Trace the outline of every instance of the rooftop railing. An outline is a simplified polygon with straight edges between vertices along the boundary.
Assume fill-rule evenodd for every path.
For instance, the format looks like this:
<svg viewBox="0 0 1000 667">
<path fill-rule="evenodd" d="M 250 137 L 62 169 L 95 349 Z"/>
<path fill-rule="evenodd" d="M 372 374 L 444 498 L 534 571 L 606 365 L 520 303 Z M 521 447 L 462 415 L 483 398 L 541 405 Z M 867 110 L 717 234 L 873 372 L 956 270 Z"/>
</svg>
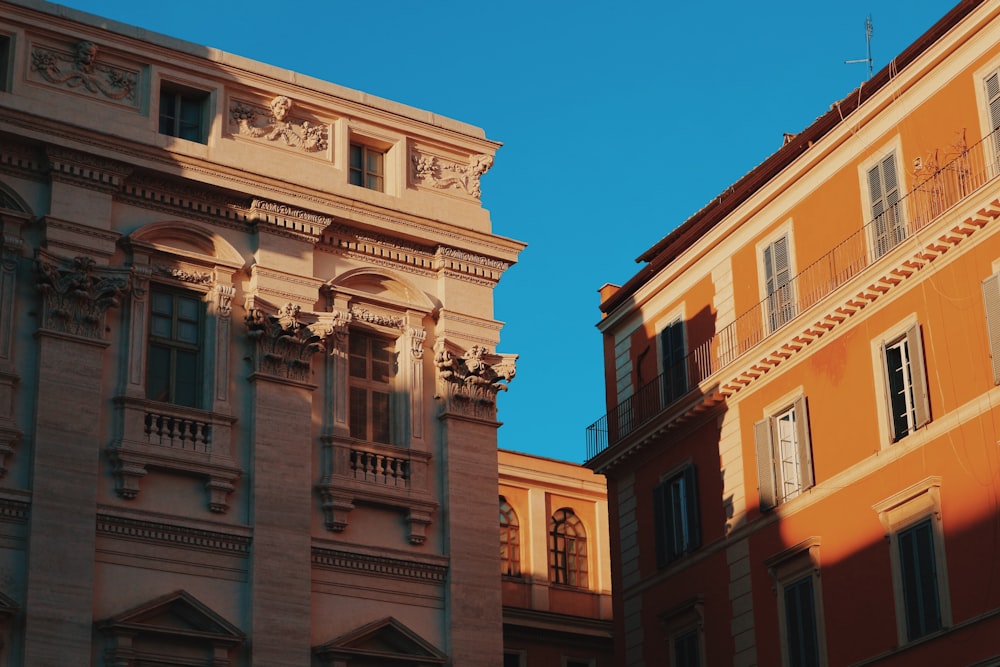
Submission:
<svg viewBox="0 0 1000 667">
<path fill-rule="evenodd" d="M 964 140 L 938 163 L 936 156 L 927 160 L 918 171 L 918 177 L 926 175 L 911 191 L 901 198 L 887 197 L 886 209 L 856 232 L 841 242 L 707 340 L 694 348 L 684 357 L 586 429 L 587 459 L 592 459 L 662 413 L 707 379 L 733 363 L 812 306 L 839 288 L 908 238 L 996 177 L 1000 168 L 1000 129 L 971 146 L 965 146 Z"/>
</svg>

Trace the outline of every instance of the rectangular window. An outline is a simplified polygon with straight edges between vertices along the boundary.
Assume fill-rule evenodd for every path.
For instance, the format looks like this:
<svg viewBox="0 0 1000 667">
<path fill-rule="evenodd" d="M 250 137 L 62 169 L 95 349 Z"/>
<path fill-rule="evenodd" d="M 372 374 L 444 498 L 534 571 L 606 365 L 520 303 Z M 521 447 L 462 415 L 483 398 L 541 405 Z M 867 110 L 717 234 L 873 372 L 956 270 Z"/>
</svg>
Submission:
<svg viewBox="0 0 1000 667">
<path fill-rule="evenodd" d="M 206 143 L 206 104 L 209 96 L 207 92 L 165 84 L 161 84 L 159 110 L 159 133 L 199 143 Z"/>
<path fill-rule="evenodd" d="M 686 352 L 683 320 L 679 319 L 666 326 L 660 333 L 660 346 L 662 366 L 662 378 L 663 406 L 669 405 L 687 393 L 688 383 L 686 364 Z"/>
<path fill-rule="evenodd" d="M 755 442 L 757 457 L 760 505 L 761 510 L 770 509 L 797 496 L 804 490 L 812 487 L 814 483 L 810 436 L 805 397 L 800 397 L 789 407 L 755 424 Z"/>
<path fill-rule="evenodd" d="M 930 410 L 923 356 L 923 347 L 919 324 L 914 324 L 899 338 L 883 343 L 881 347 L 883 378 L 889 415 L 890 440 L 897 441 L 930 421 Z"/>
<path fill-rule="evenodd" d="M 936 631 L 942 627 L 937 574 L 935 559 L 934 537 L 931 519 L 927 518 L 913 526 L 899 532 L 897 542 L 899 551 L 900 577 L 905 617 L 907 638 L 911 641 Z"/>
<path fill-rule="evenodd" d="M 0 34 L 0 91 L 5 91 L 9 92 L 11 88 L 11 52 L 12 40 L 9 35 Z"/>
<path fill-rule="evenodd" d="M 353 438 L 386 444 L 390 444 L 390 385 L 394 372 L 394 354 L 392 341 L 353 330 L 349 335 L 350 417 L 350 433 Z"/>
<path fill-rule="evenodd" d="M 350 147 L 349 172 L 349 183 L 381 192 L 384 191 L 384 161 L 385 153 L 376 149 L 362 144 L 352 143 Z"/>
<path fill-rule="evenodd" d="M 886 156 L 867 172 L 867 178 L 872 220 L 871 224 L 872 244 L 875 257 L 881 257 L 905 239 L 908 234 L 902 208 L 899 204 L 901 198 L 896 163 L 896 156 L 894 152 Z"/>
<path fill-rule="evenodd" d="M 785 647 L 789 667 L 819 667 L 820 660 L 813 575 L 811 574 L 783 586 L 784 617 L 785 623 Z"/>
<path fill-rule="evenodd" d="M 672 667 L 701 667 L 699 648 L 699 633 L 696 628 L 687 631 L 672 638 L 671 661 Z"/>
<path fill-rule="evenodd" d="M 766 307 L 769 333 L 775 331 L 795 316 L 795 308 L 792 291 L 788 236 L 784 235 L 763 249 L 763 259 L 766 295 Z"/>
<path fill-rule="evenodd" d="M 654 514 L 657 566 L 662 567 L 700 546 L 700 533 L 698 501 L 695 468 L 692 464 L 680 471 L 654 488 Z"/>
<path fill-rule="evenodd" d="M 520 653 L 509 652 L 505 652 L 504 655 L 503 667 L 523 667 Z"/>
<path fill-rule="evenodd" d="M 198 295 L 153 287 L 150 292 L 150 320 L 147 377 L 147 395 L 149 399 L 192 407 L 201 407 L 203 381 L 201 376 L 204 305 Z"/>
</svg>

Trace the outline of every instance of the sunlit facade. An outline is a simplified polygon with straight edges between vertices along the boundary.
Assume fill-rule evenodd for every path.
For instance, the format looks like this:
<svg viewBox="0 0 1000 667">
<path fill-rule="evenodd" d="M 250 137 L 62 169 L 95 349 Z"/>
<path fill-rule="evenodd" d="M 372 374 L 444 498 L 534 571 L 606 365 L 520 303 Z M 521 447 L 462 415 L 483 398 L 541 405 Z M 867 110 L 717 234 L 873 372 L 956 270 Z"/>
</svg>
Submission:
<svg viewBox="0 0 1000 667">
<path fill-rule="evenodd" d="M 613 663 L 611 608 L 611 572 L 606 489 L 603 477 L 582 466 L 542 457 L 499 450 L 499 486 L 501 574 L 503 590 L 504 667 L 612 667 Z"/>
<path fill-rule="evenodd" d="M 773 665 L 804 667 L 851 665 L 997 665 L 1000 628 L 995 489 L 1000 476 L 1000 6 L 993 2 L 963 1 L 881 71 L 640 257 L 647 265 L 626 284 L 601 289 L 608 414 L 588 429 L 588 467 L 607 476 L 612 543 L 616 665 L 687 667 Z"/>
<path fill-rule="evenodd" d="M 525 245 L 497 234 L 481 201 L 481 182 L 499 146 L 479 128 L 298 74 L 39 1 L 0 2 L 0 664 L 7 666 L 364 666 L 503 665 L 503 605 L 497 541 L 497 396 L 514 377 L 516 355 L 496 353 L 502 324 L 493 318 L 493 289 Z"/>
</svg>

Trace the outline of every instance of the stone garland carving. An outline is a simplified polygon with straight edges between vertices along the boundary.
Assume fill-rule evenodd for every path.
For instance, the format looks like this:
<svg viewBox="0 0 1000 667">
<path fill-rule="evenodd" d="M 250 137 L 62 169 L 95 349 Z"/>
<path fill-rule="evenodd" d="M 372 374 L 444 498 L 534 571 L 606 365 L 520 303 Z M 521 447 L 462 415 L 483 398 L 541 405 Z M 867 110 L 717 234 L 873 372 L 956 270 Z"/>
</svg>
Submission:
<svg viewBox="0 0 1000 667">
<path fill-rule="evenodd" d="M 307 324 L 299 321 L 300 308 L 290 303 L 280 309 L 276 315 L 267 315 L 256 309 L 250 309 L 246 319 L 249 337 L 256 345 L 255 370 L 274 376 L 304 382 L 310 381 L 311 360 L 314 354 L 325 350 L 324 339 L 333 332 L 326 330 L 316 332 Z"/>
<path fill-rule="evenodd" d="M 496 398 L 498 391 L 508 391 L 508 385 L 515 375 L 517 355 L 500 355 L 491 353 L 486 347 L 474 345 L 460 357 L 455 356 L 449 349 L 444 339 L 439 339 L 434 346 L 434 363 L 437 370 L 438 388 L 438 398 L 446 398 L 448 410 L 475 417 L 494 419 L 496 412 Z"/>
<path fill-rule="evenodd" d="M 405 325 L 405 321 L 403 317 L 393 316 L 389 316 L 373 312 L 361 307 L 351 307 L 350 312 L 351 318 L 377 325 L 396 328 L 401 328 Z"/>
<path fill-rule="evenodd" d="M 71 89 L 82 88 L 91 93 L 102 95 L 113 101 L 124 100 L 135 105 L 138 82 L 137 73 L 97 63 L 98 46 L 92 42 L 84 40 L 74 44 L 72 57 L 51 50 L 35 47 L 31 54 L 31 69 L 36 72 L 46 81 L 55 85 L 61 85 Z"/>
<path fill-rule="evenodd" d="M 117 307 L 129 286 L 128 278 L 120 271 L 96 269 L 94 259 L 87 257 L 78 257 L 58 265 L 40 258 L 36 260 L 38 279 L 37 287 L 43 296 L 44 312 L 42 327 L 53 331 L 97 339 L 101 339 L 103 332 L 103 317 L 108 308 Z"/>
<path fill-rule="evenodd" d="M 256 138 L 263 138 L 268 141 L 282 140 L 286 145 L 299 148 L 307 152 L 325 151 L 328 146 L 328 131 L 325 125 L 311 125 L 308 121 L 296 122 L 287 119 L 288 113 L 294 105 L 293 101 L 285 95 L 278 95 L 270 101 L 270 114 L 265 117 L 266 110 L 240 102 L 233 102 L 230 111 L 231 119 L 238 127 L 239 134 Z"/>
<path fill-rule="evenodd" d="M 453 187 L 462 189 L 475 198 L 481 198 L 480 177 L 490 169 L 494 161 L 492 156 L 484 154 L 473 156 L 467 166 L 444 162 L 433 156 L 413 154 L 411 159 L 413 163 L 415 177 L 422 180 L 430 180 L 434 187 L 443 189 Z"/>
<path fill-rule="evenodd" d="M 193 273 L 180 268 L 157 265 L 156 268 L 160 273 L 181 281 L 196 284 L 209 284 L 213 282 L 213 277 L 211 273 L 207 272 Z"/>
</svg>

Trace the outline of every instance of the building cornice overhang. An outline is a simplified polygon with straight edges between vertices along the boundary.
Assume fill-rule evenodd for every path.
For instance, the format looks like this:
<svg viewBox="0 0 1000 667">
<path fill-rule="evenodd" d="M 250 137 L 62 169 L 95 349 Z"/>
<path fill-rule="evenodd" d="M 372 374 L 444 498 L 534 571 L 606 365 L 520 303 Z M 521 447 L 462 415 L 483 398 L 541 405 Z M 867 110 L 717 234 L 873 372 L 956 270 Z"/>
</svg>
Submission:
<svg viewBox="0 0 1000 667">
<path fill-rule="evenodd" d="M 601 312 L 608 314 L 627 302 L 638 290 L 707 233 L 757 193 L 782 171 L 838 126 L 849 120 L 850 115 L 899 76 L 903 70 L 932 47 L 942 37 L 987 0 L 963 0 L 887 65 L 863 85 L 851 92 L 811 125 L 720 194 L 708 204 L 637 258 L 637 262 L 648 262 L 645 266 L 600 305 Z"/>
<path fill-rule="evenodd" d="M 611 640 L 613 635 L 613 625 L 611 621 L 535 610 L 509 606 L 504 605 L 503 610 L 503 622 L 505 626 L 527 629 L 534 631 L 542 630 L 546 631 L 570 634 L 576 636 L 587 636 L 603 640 Z"/>
<path fill-rule="evenodd" d="M 667 407 L 663 412 L 586 462 L 585 466 L 603 475 L 647 446 L 700 414 L 714 408 L 723 409 L 734 396 L 762 382 L 773 370 L 805 353 L 806 349 L 877 301 L 881 300 L 954 248 L 975 238 L 985 227 L 1000 224 L 1000 198 L 996 185 L 991 183 L 980 193 L 954 210 L 944 213 L 935 223 L 917 232 L 883 257 L 873 266 L 822 299 L 732 363 L 710 376 L 691 393 L 696 396 Z"/>
</svg>

